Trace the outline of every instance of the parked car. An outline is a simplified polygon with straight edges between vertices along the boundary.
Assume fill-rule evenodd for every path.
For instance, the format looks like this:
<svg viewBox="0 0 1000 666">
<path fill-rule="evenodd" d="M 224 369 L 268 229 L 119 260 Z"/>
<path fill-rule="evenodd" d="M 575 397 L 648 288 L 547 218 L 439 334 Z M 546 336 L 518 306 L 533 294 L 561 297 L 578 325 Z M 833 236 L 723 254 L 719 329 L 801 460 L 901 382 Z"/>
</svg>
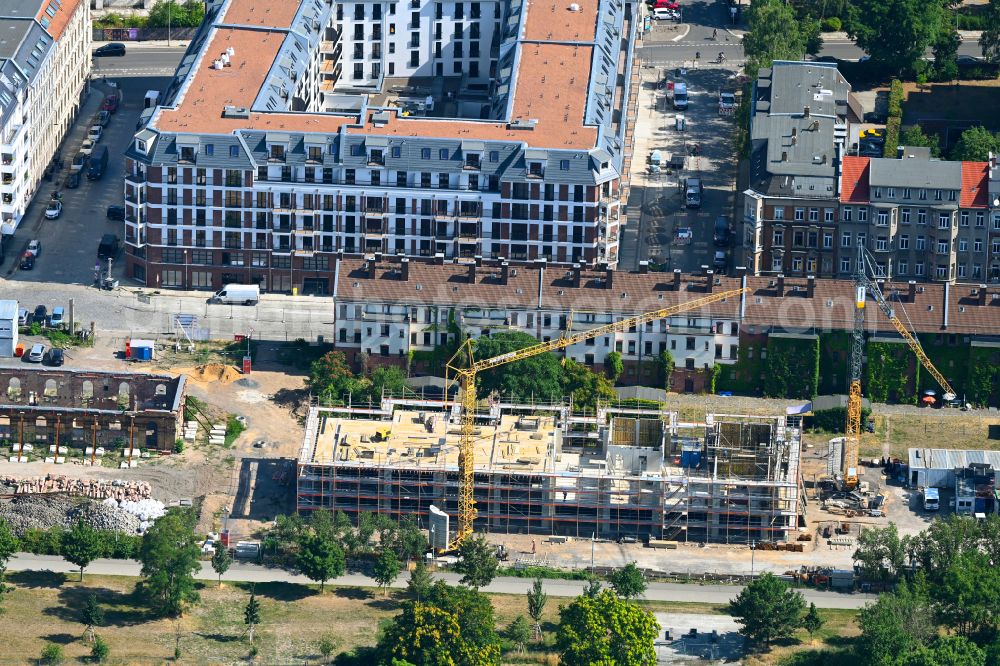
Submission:
<svg viewBox="0 0 1000 666">
<path fill-rule="evenodd" d="M 106 44 L 99 47 L 92 52 L 95 57 L 114 56 L 124 56 L 126 53 L 126 49 L 125 44 L 118 42 L 113 42 Z"/>
<path fill-rule="evenodd" d="M 714 225 L 713 240 L 713 244 L 718 247 L 726 247 L 730 244 L 731 234 L 729 218 L 725 216 L 718 216 Z"/>
<path fill-rule="evenodd" d="M 98 247 L 98 258 L 101 260 L 113 259 L 117 256 L 119 248 L 119 239 L 113 234 L 108 233 L 103 235 Z"/>
<path fill-rule="evenodd" d="M 92 139 L 88 138 L 81 143 L 80 153 L 87 155 L 91 155 L 93 151 L 95 143 Z"/>
<path fill-rule="evenodd" d="M 45 353 L 45 346 L 40 343 L 36 343 L 31 348 L 27 356 L 27 362 L 40 363 L 43 361 Z"/>
<path fill-rule="evenodd" d="M 68 189 L 76 189 L 80 184 L 81 180 L 81 176 L 79 171 L 75 171 L 70 173 L 65 182 L 65 187 Z"/>
<path fill-rule="evenodd" d="M 26 251 L 32 254 L 36 257 L 40 256 L 41 249 L 41 245 L 40 240 L 34 239 L 29 242 Z"/>
<path fill-rule="evenodd" d="M 111 112 L 103 108 L 99 113 L 98 119 L 98 123 L 103 127 L 107 126 L 110 120 Z"/>
<path fill-rule="evenodd" d="M 43 358 L 43 364 L 51 366 L 62 366 L 64 363 L 64 350 L 57 348 L 50 348 L 45 354 Z"/>
<path fill-rule="evenodd" d="M 48 219 L 56 219 L 60 217 L 62 210 L 62 203 L 58 200 L 51 200 L 48 204 L 45 210 L 45 217 Z"/>
<path fill-rule="evenodd" d="M 102 110 L 108 111 L 109 114 L 114 114 L 118 109 L 119 105 L 119 101 L 118 96 L 113 94 L 106 97 L 102 106 Z"/>
<path fill-rule="evenodd" d="M 48 313 L 46 305 L 37 305 L 34 311 L 34 321 L 39 323 L 46 326 L 48 319 Z"/>
<path fill-rule="evenodd" d="M 49 325 L 54 328 L 58 328 L 65 324 L 65 309 L 61 305 L 53 308 L 49 321 Z"/>
<path fill-rule="evenodd" d="M 90 127 L 88 134 L 88 139 L 96 143 L 100 140 L 103 134 L 103 127 L 99 124 Z"/>
<path fill-rule="evenodd" d="M 721 272 L 725 270 L 728 264 L 728 259 L 726 254 L 724 250 L 718 250 L 714 253 L 713 264 L 714 267 L 717 271 Z"/>
<path fill-rule="evenodd" d="M 107 207 L 107 220 L 124 221 L 126 210 L 124 205 L 115 204 Z"/>
<path fill-rule="evenodd" d="M 78 153 L 74 158 L 71 165 L 71 172 L 78 172 L 83 170 L 89 160 L 89 156 L 82 153 Z"/>
<path fill-rule="evenodd" d="M 35 257 L 32 253 L 25 252 L 21 257 L 19 264 L 19 268 L 22 270 L 33 270 L 35 262 Z"/>
<path fill-rule="evenodd" d="M 18 326 L 29 326 L 33 318 L 33 314 L 26 308 L 20 308 L 18 316 Z"/>
</svg>

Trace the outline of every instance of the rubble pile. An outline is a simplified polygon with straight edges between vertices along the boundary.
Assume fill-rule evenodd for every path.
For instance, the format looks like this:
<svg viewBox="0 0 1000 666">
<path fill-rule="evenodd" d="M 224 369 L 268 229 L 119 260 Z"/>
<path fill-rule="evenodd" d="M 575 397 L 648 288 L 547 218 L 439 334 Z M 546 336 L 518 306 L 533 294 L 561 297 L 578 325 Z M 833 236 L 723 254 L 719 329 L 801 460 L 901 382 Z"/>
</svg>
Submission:
<svg viewBox="0 0 1000 666">
<path fill-rule="evenodd" d="M 103 501 L 105 504 L 109 504 L 117 507 L 138 518 L 138 520 L 144 523 L 154 521 L 166 513 L 166 507 L 162 502 L 150 499 L 145 499 L 136 501 L 130 500 L 117 501 L 110 498 Z"/>
<path fill-rule="evenodd" d="M 10 502 L 0 503 L 0 518 L 7 522 L 15 534 L 19 536 L 29 529 L 47 529 L 58 526 L 68 529 L 81 520 L 94 529 L 127 533 L 137 533 L 141 525 L 138 517 L 116 506 L 81 498 L 75 498 L 65 495 L 40 494 L 15 497 Z"/>
<path fill-rule="evenodd" d="M 44 477 L 19 478 L 10 476 L 0 477 L 0 493 L 22 495 L 53 493 L 63 493 L 95 499 L 112 498 L 119 501 L 136 501 L 150 499 L 152 492 L 150 484 L 144 481 L 104 480 L 77 478 L 51 474 Z"/>
</svg>

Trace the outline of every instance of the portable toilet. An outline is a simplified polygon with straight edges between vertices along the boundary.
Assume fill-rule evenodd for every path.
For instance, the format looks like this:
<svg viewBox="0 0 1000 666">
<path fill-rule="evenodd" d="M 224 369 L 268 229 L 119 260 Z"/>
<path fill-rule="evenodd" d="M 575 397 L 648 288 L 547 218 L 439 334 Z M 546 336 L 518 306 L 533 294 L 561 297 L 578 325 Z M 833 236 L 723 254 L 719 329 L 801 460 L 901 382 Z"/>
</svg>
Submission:
<svg viewBox="0 0 1000 666">
<path fill-rule="evenodd" d="M 11 358 L 15 356 L 15 352 L 18 342 L 18 302 L 15 300 L 0 300 L 0 357 L 4 357 Z"/>
<path fill-rule="evenodd" d="M 131 360 L 140 361 L 151 361 L 154 357 L 154 341 L 143 339 L 132 339 L 127 343 L 126 350 L 126 358 Z"/>
</svg>

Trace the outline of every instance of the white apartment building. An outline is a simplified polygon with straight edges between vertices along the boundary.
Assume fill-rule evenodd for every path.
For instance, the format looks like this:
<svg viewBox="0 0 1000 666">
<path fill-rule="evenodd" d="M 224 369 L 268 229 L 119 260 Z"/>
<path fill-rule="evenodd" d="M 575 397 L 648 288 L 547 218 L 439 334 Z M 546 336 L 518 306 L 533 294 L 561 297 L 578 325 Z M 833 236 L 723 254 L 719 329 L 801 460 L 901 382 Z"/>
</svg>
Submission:
<svg viewBox="0 0 1000 666">
<path fill-rule="evenodd" d="M 91 67 L 91 32 L 89 3 L 78 0 L 0 0 L 0 32 L 6 36 L 0 49 L 0 205 L 0 233 L 12 234 L 20 223 L 26 208 L 78 112 Z"/>
<path fill-rule="evenodd" d="M 375 2 L 341 2 L 336 4 L 336 20 L 343 46 L 342 57 L 343 70 L 336 89 L 353 90 L 369 88 L 380 89 L 385 78 L 400 77 L 445 77 L 462 76 L 467 83 L 485 85 L 495 70 L 496 60 L 490 57 L 499 35 L 502 7 L 500 1 L 446 2 L 439 0 L 408 0 L 404 2 L 389 1 Z"/>
</svg>

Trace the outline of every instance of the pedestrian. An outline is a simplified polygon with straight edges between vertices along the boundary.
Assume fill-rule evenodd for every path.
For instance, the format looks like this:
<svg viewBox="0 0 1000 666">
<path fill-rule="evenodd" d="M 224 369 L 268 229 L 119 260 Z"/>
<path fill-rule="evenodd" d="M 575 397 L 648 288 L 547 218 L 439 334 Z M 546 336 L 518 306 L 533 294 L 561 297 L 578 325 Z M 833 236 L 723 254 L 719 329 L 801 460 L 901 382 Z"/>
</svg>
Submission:
<svg viewBox="0 0 1000 666">
<path fill-rule="evenodd" d="M 700 51 L 696 51 L 695 58 L 696 62 L 698 60 L 700 60 Z"/>
<path fill-rule="evenodd" d="M 713 29 L 712 37 L 713 41 L 717 39 L 718 31 L 717 29 Z"/>
</svg>

